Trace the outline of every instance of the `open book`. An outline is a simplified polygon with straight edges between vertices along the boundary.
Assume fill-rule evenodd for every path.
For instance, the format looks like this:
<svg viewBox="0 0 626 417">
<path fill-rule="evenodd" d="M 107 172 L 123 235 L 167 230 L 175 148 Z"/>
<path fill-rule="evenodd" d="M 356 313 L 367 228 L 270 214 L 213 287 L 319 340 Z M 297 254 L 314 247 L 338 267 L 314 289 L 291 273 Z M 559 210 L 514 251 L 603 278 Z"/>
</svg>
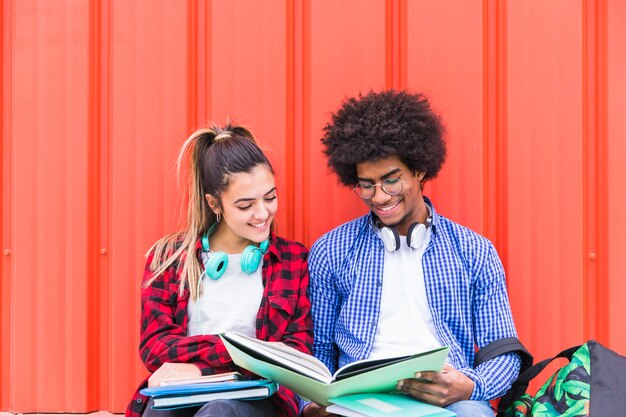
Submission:
<svg viewBox="0 0 626 417">
<path fill-rule="evenodd" d="M 301 352 L 282 343 L 262 341 L 236 333 L 225 333 L 220 335 L 233 361 L 238 365 L 265 378 L 275 381 L 302 396 L 321 405 L 330 405 L 329 399 L 350 394 L 394 391 L 398 380 L 413 378 L 416 371 L 441 371 L 449 349 L 444 347 L 405 356 L 381 359 L 367 359 L 351 363 L 339 369 L 333 375 L 322 362 L 310 355 Z"/>
</svg>

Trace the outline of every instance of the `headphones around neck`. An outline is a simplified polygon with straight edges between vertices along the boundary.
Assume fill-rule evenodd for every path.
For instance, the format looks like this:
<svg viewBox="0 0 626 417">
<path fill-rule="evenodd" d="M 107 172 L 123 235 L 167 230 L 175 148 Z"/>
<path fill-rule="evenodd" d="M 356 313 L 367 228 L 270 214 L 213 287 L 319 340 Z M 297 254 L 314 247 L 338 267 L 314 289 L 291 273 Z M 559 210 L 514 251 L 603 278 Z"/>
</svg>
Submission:
<svg viewBox="0 0 626 417">
<path fill-rule="evenodd" d="M 428 216 L 425 224 L 417 222 L 411 224 L 407 232 L 406 239 L 407 246 L 414 249 L 420 248 L 424 243 L 427 237 L 427 229 L 432 225 L 432 216 Z M 400 236 L 394 226 L 393 227 L 384 226 L 380 228 L 382 240 L 386 250 L 390 252 L 395 252 L 400 248 L 401 244 Z"/>
<path fill-rule="evenodd" d="M 210 251 L 209 238 L 218 224 L 214 223 L 202 237 L 201 241 L 203 252 L 212 252 L 212 255 L 205 261 L 205 274 L 210 278 L 217 281 L 225 272 L 228 265 L 228 256 L 225 252 L 219 251 L 216 252 Z M 269 247 L 269 238 L 260 243 L 259 247 L 252 245 L 247 246 L 241 255 L 240 266 L 243 272 L 247 274 L 251 274 L 255 272 L 261 264 L 263 256 L 267 251 Z"/>
</svg>

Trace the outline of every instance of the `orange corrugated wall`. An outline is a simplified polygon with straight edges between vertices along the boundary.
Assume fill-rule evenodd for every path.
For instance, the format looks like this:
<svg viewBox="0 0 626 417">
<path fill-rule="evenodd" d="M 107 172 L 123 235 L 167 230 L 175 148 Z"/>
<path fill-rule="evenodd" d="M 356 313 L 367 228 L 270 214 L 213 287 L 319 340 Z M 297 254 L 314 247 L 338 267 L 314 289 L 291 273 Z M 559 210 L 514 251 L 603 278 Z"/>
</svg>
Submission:
<svg viewBox="0 0 626 417">
<path fill-rule="evenodd" d="M 323 232 L 365 211 L 363 204 L 327 173 L 319 142 L 321 129 L 344 96 L 371 89 L 404 88 L 427 93 L 448 126 L 449 158 L 439 178 L 426 187 L 440 212 L 488 236 L 497 246 L 507 270 L 510 296 L 520 337 L 539 359 L 592 337 L 625 354 L 626 232 L 626 6 L 622 0 L 539 1 L 459 0 L 441 1 L 393 0 L 139 1 L 3 0 L 1 23 L 1 135 L 2 279 L 0 287 L 0 409 L 21 412 L 84 412 L 94 410 L 121 412 L 145 372 L 138 358 L 139 283 L 146 249 L 161 235 L 174 229 L 180 208 L 173 168 L 175 152 L 188 133 L 211 120 L 222 122 L 229 117 L 250 127 L 261 140 L 275 166 L 280 194 L 279 232 L 310 245 Z"/>
</svg>

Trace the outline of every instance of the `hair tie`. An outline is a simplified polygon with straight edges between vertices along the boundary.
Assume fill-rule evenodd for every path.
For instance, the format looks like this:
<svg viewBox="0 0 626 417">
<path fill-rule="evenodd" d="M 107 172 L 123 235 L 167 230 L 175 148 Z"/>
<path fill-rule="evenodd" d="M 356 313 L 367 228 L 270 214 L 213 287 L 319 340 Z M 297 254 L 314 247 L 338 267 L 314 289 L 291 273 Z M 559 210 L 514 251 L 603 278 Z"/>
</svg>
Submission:
<svg viewBox="0 0 626 417">
<path fill-rule="evenodd" d="M 216 142 L 222 140 L 231 139 L 232 137 L 232 132 L 228 131 L 223 131 L 221 132 L 220 132 L 216 135 L 215 136 L 213 140 Z"/>
</svg>

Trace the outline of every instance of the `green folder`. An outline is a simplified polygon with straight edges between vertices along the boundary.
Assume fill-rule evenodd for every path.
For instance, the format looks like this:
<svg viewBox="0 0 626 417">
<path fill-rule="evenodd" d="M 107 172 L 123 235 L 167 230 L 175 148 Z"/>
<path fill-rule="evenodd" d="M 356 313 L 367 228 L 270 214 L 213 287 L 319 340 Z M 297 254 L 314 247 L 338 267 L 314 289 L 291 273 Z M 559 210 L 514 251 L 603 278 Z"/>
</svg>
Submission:
<svg viewBox="0 0 626 417">
<path fill-rule="evenodd" d="M 229 353 L 235 364 L 265 378 L 275 381 L 309 400 L 321 405 L 331 405 L 330 399 L 351 394 L 378 392 L 382 393 L 395 391 L 398 380 L 413 378 L 418 371 L 440 371 L 445 361 L 449 348 L 443 347 L 432 350 L 394 358 L 358 361 L 341 368 L 333 376 L 319 360 L 281 343 L 262 341 L 235 333 L 225 333 L 220 335 Z"/>
<path fill-rule="evenodd" d="M 405 394 L 396 394 L 370 393 L 368 394 L 360 394 L 350 395 L 329 399 L 334 404 L 327 408 L 327 411 L 345 416 L 358 417 L 456 417 L 455 413 L 443 408 L 421 402 Z"/>
</svg>

